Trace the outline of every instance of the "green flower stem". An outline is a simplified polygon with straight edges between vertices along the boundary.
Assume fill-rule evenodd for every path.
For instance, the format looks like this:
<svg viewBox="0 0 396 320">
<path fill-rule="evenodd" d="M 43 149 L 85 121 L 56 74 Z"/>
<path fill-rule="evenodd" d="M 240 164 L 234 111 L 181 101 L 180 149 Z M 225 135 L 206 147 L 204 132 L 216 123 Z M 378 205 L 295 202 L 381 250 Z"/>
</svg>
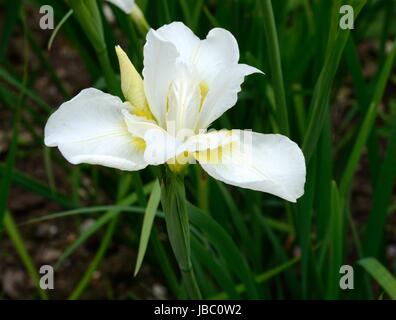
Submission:
<svg viewBox="0 0 396 320">
<path fill-rule="evenodd" d="M 271 0 L 257 0 L 263 16 L 264 29 L 268 53 L 269 65 L 271 69 L 271 76 L 275 95 L 277 112 L 276 113 L 278 125 L 282 134 L 288 135 L 289 131 L 288 112 L 287 108 L 285 90 L 284 86 L 279 44 L 275 21 L 273 12 Z"/>
<path fill-rule="evenodd" d="M 171 246 L 182 274 L 183 283 L 190 298 L 195 299 L 203 299 L 196 281 L 192 265 L 191 259 L 190 236 L 189 221 L 186 204 L 186 200 L 184 183 L 184 179 L 182 175 L 173 173 L 167 168 L 166 168 L 161 181 L 161 201 L 165 217 L 168 234 Z"/>
</svg>

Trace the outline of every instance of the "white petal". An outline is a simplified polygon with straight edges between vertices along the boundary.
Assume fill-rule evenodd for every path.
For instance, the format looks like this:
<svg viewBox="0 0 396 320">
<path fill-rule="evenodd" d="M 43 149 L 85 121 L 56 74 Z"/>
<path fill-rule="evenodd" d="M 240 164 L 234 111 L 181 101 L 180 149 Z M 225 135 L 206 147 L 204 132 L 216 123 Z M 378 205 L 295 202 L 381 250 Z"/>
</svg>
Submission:
<svg viewBox="0 0 396 320">
<path fill-rule="evenodd" d="M 190 63 L 192 58 L 196 54 L 201 42 L 199 38 L 186 26 L 180 22 L 173 22 L 163 26 L 156 30 L 159 36 L 165 41 L 167 41 L 173 44 L 177 50 L 180 56 L 180 58 L 183 62 Z"/>
<path fill-rule="evenodd" d="M 179 148 L 179 153 L 186 151 L 190 153 L 200 152 L 214 150 L 221 146 L 225 146 L 229 144 L 238 140 L 238 137 L 230 130 L 211 130 L 211 131 L 194 135 L 188 138 L 184 144 Z M 203 156 L 203 153 L 201 153 L 201 160 Z"/>
<path fill-rule="evenodd" d="M 189 118 L 195 118 L 191 129 L 206 128 L 226 111 L 236 104 L 239 92 L 245 76 L 261 71 L 248 65 L 238 64 L 239 56 L 238 42 L 229 31 L 219 28 L 212 29 L 204 40 L 200 40 L 190 29 L 180 22 L 174 22 L 160 28 L 148 37 L 145 49 L 145 67 L 147 71 L 155 69 L 149 79 L 150 83 L 146 83 L 146 75 L 144 73 L 146 94 L 150 102 L 150 107 L 156 99 L 150 98 L 156 94 L 161 96 L 157 98 L 156 108 L 161 108 L 155 112 L 160 115 L 160 125 L 163 125 L 163 114 L 166 107 L 166 97 L 172 81 L 177 82 L 180 75 L 179 69 L 186 67 L 192 72 L 193 85 L 189 85 L 191 94 L 197 94 L 196 83 L 203 84 L 208 88 L 208 92 L 200 103 L 199 114 L 192 113 Z M 154 55 L 153 51 L 156 51 L 156 59 L 150 58 L 151 63 L 156 60 L 156 67 L 150 67 L 148 57 L 146 60 L 146 54 Z M 162 44 L 163 49 L 158 45 L 150 45 L 150 41 L 154 43 L 153 35 L 156 35 L 157 43 L 161 40 L 169 45 Z M 158 81 L 153 87 L 151 84 L 153 79 Z M 184 100 L 180 96 L 177 100 L 178 101 Z M 147 93 L 150 89 L 153 93 Z M 159 54 L 158 50 L 163 50 Z"/>
<path fill-rule="evenodd" d="M 179 54 L 174 45 L 161 37 L 156 31 L 151 29 L 147 34 L 146 43 L 144 47 L 144 67 L 143 72 L 145 93 L 150 107 L 150 109 L 160 126 L 164 126 L 165 122 L 165 115 L 168 91 L 176 71 L 176 61 L 179 56 Z"/>
<path fill-rule="evenodd" d="M 129 130 L 133 135 L 142 138 L 145 142 L 146 147 L 144 153 L 144 158 L 146 162 L 152 165 L 158 165 L 164 163 L 175 156 L 178 148 L 181 143 L 179 142 L 171 135 L 153 121 L 148 120 L 145 118 L 136 116 L 131 114 L 127 111 L 122 111 Z"/>
<path fill-rule="evenodd" d="M 235 105 L 245 76 L 255 73 L 262 73 L 261 71 L 253 67 L 243 64 L 238 64 L 239 58 L 239 51 L 238 44 L 234 36 L 227 30 L 220 28 L 215 28 L 210 31 L 205 40 L 202 41 L 198 52 L 194 58 L 194 62 L 203 81 L 205 81 L 209 89 L 206 98 L 203 102 L 198 123 L 196 128 L 206 128 L 226 111 Z"/>
<path fill-rule="evenodd" d="M 130 14 L 135 4 L 135 1 L 133 0 L 106 0 L 116 6 L 127 14 Z"/>
<path fill-rule="evenodd" d="M 214 121 L 218 118 L 225 112 L 236 104 L 238 98 L 238 94 L 241 90 L 241 84 L 243 83 L 245 76 L 262 71 L 244 64 L 235 64 L 234 66 L 230 66 L 227 70 L 221 70 L 210 84 L 208 84 L 209 90 L 206 98 L 202 106 L 199 120 L 197 124 L 197 128 L 207 128 Z"/>
<path fill-rule="evenodd" d="M 193 61 L 201 71 L 208 82 L 212 82 L 220 70 L 224 70 L 230 66 L 235 66 L 239 60 L 239 51 L 238 44 L 234 36 L 227 30 L 220 28 L 214 28 L 207 35 L 206 39 L 202 40 L 199 50 L 193 58 Z"/>
<path fill-rule="evenodd" d="M 201 100 L 200 81 L 195 75 L 193 70 L 183 63 L 180 63 L 180 67 L 178 68 L 175 80 L 171 82 L 168 93 L 166 120 L 166 130 L 176 136 L 178 134 L 183 134 L 182 130 L 190 129 L 194 129 L 199 112 Z"/>
<path fill-rule="evenodd" d="M 303 196 L 306 172 L 305 161 L 302 151 L 296 144 L 285 136 L 275 134 L 245 133 L 245 136 L 238 130 L 233 130 L 234 134 L 239 131 L 240 141 L 227 150 L 221 153 L 220 161 L 216 163 L 212 162 L 205 163 L 204 159 L 197 157 L 201 165 L 206 172 L 214 178 L 229 184 L 241 187 L 273 194 L 291 202 L 295 202 L 298 197 Z"/>
<path fill-rule="evenodd" d="M 147 166 L 143 157 L 143 152 L 139 151 L 133 142 L 134 137 L 128 132 L 122 112 L 126 107 L 119 98 L 102 92 L 93 88 L 89 88 L 81 91 L 77 96 L 61 105 L 58 110 L 51 115 L 45 127 L 45 145 L 52 147 L 58 147 L 61 152 L 66 159 L 73 164 L 85 163 L 102 165 L 123 170 L 138 170 Z"/>
<path fill-rule="evenodd" d="M 239 51 L 238 44 L 234 36 L 227 30 L 220 28 L 215 28 L 210 31 L 205 39 L 201 41 L 193 33 L 190 29 L 180 22 L 176 22 L 158 29 L 158 33 L 165 39 L 173 43 L 180 55 L 180 59 L 195 72 L 196 82 L 203 83 L 208 87 L 208 93 L 203 102 L 200 112 L 199 119 L 195 120 L 194 128 L 206 128 L 226 111 L 237 103 L 237 96 L 240 91 L 245 76 L 255 73 L 263 73 L 254 67 L 242 64 L 238 64 L 239 58 Z"/>
</svg>

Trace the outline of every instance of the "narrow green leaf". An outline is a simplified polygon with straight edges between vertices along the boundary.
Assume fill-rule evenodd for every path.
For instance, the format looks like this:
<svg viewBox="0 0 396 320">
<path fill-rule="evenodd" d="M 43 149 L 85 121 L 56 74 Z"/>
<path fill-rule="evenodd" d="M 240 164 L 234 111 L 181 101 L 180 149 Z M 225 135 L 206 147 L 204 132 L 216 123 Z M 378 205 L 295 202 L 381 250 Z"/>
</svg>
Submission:
<svg viewBox="0 0 396 320">
<path fill-rule="evenodd" d="M 336 183 L 333 180 L 331 191 L 331 215 L 329 231 L 329 252 L 330 256 L 329 259 L 330 263 L 328 271 L 328 280 L 326 296 L 327 299 L 338 299 L 339 293 L 340 293 L 337 279 L 340 277 L 338 272 L 342 264 L 343 256 L 343 237 L 344 239 L 343 230 L 343 211 L 341 206 L 340 197 Z"/>
<path fill-rule="evenodd" d="M 48 42 L 48 50 L 51 50 L 52 44 L 55 38 L 55 37 L 59 31 L 62 26 L 73 13 L 73 11 L 71 8 L 67 13 L 61 20 L 57 25 L 53 32 L 52 33 L 50 38 Z"/>
<path fill-rule="evenodd" d="M 351 31 L 342 30 L 338 32 L 336 40 L 330 42 L 328 53 L 326 56 L 325 63 L 322 69 L 318 80 L 315 87 L 310 109 L 311 110 L 307 129 L 303 144 L 303 149 L 306 160 L 309 161 L 316 147 L 324 122 L 327 113 L 326 112 L 330 97 L 332 86 L 341 58 L 342 54 L 347 42 L 350 32 Z M 355 17 L 357 17 L 367 0 L 362 0 L 360 1 L 354 1 L 355 5 Z"/>
<path fill-rule="evenodd" d="M 396 42 L 395 40 L 392 50 L 386 60 L 376 85 L 372 101 L 366 114 L 349 159 L 340 183 L 340 193 L 343 197 L 347 194 L 354 174 L 357 168 L 361 154 L 366 143 L 367 138 L 369 135 L 374 124 L 377 113 L 378 106 L 382 98 L 393 66 L 396 53 Z"/>
<path fill-rule="evenodd" d="M 136 276 L 141 267 L 146 250 L 147 246 L 150 236 L 153 223 L 161 198 L 161 190 L 159 182 L 158 183 L 158 179 L 154 184 L 146 209 L 143 222 L 142 229 L 140 237 L 139 246 L 136 264 L 134 274 Z"/>
<path fill-rule="evenodd" d="M 260 284 L 264 283 L 273 278 L 294 265 L 299 261 L 299 258 L 295 258 L 291 260 L 290 260 L 283 264 L 278 266 L 255 277 L 255 281 Z M 227 298 L 227 294 L 224 292 L 210 298 L 212 300 L 220 300 L 225 299 Z M 239 284 L 236 288 L 237 293 L 242 293 L 246 291 L 246 286 L 243 284 Z"/>
<path fill-rule="evenodd" d="M 384 229 L 387 213 L 396 179 L 396 114 L 393 118 L 393 127 L 390 139 L 387 148 L 384 159 L 380 168 L 379 175 L 375 185 L 373 196 L 373 201 L 364 235 L 363 246 L 364 254 L 376 257 L 379 252 L 384 233 Z"/>
<path fill-rule="evenodd" d="M 13 182 L 18 185 L 24 188 L 42 196 L 45 198 L 53 201 L 65 208 L 74 208 L 78 205 L 75 203 L 65 195 L 61 193 L 57 192 L 53 192 L 47 185 L 36 179 L 31 177 L 23 172 L 18 170 L 14 168 L 12 178 Z M 4 171 L 5 165 L 0 163 L 0 178 L 3 179 L 4 175 Z"/>
<path fill-rule="evenodd" d="M 71 254 L 91 236 L 98 230 L 105 225 L 115 217 L 119 215 L 123 211 L 119 208 L 115 209 L 112 209 L 107 212 L 101 216 L 98 220 L 80 235 L 80 237 L 72 244 L 68 247 L 62 255 L 57 261 L 54 268 L 58 268 Z M 120 207 L 127 206 L 131 205 L 137 201 L 137 197 L 136 194 L 132 194 L 123 200 L 119 202 Z"/>
<path fill-rule="evenodd" d="M 205 247 L 198 241 L 196 237 L 191 237 L 192 251 L 193 253 L 202 264 L 210 271 L 213 277 L 225 291 L 230 299 L 240 299 L 240 296 L 235 289 L 232 279 L 227 266 L 221 265 L 211 254 L 212 252 Z"/>
<path fill-rule="evenodd" d="M 34 283 L 37 287 L 39 295 L 40 295 L 41 299 L 48 299 L 46 292 L 41 289 L 39 283 L 40 282 L 37 270 L 38 270 L 34 265 L 33 261 L 27 250 L 23 240 L 15 223 L 9 211 L 7 211 L 4 218 L 4 224 L 6 231 L 15 247 L 15 248 L 27 271 L 30 277 Z"/>
<path fill-rule="evenodd" d="M 16 0 L 12 1 L 8 1 L 3 18 L 4 19 L 0 30 L 2 30 L 0 42 L 0 61 L 4 60 L 6 50 L 9 46 L 9 40 L 11 39 L 12 33 L 16 24 L 18 20 L 18 15 L 20 11 L 21 4 L 22 0 Z"/>
<path fill-rule="evenodd" d="M 392 275 L 377 259 L 373 258 L 365 258 L 358 261 L 358 264 L 362 266 L 380 285 L 393 300 L 396 300 L 396 279 Z"/>
<path fill-rule="evenodd" d="M 190 204 L 188 204 L 188 209 L 191 222 L 196 227 L 205 232 L 205 236 L 207 236 L 209 243 L 215 247 L 217 251 L 221 254 L 228 265 L 231 266 L 235 276 L 237 276 L 245 285 L 247 289 L 247 294 L 250 299 L 258 299 L 258 294 L 253 274 L 248 265 L 245 259 L 240 252 L 230 236 L 220 225 L 209 216 Z"/>
<path fill-rule="evenodd" d="M 281 133 L 287 135 L 289 134 L 289 127 L 288 114 L 282 69 L 279 45 L 274 15 L 272 7 L 271 0 L 258 0 L 258 3 L 261 9 L 263 16 L 264 30 L 268 51 L 269 65 L 271 69 L 271 74 L 275 96 L 276 106 L 276 114 L 279 128 Z"/>
</svg>

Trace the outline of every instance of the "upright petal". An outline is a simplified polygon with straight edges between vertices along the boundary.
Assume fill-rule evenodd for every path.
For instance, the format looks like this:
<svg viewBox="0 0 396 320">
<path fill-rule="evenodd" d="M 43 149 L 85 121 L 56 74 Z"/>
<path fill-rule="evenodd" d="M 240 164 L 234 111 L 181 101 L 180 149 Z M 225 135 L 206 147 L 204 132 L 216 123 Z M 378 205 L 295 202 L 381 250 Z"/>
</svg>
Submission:
<svg viewBox="0 0 396 320">
<path fill-rule="evenodd" d="M 73 164 L 85 163 L 102 165 L 123 170 L 138 170 L 147 166 L 143 156 L 143 150 L 132 135 L 127 129 L 122 112 L 126 107 L 119 98 L 102 92 L 93 88 L 82 90 L 82 91 L 72 99 L 62 104 L 50 117 L 45 127 L 45 145 L 52 147 L 58 147 L 60 151 L 67 160 Z"/>
<path fill-rule="evenodd" d="M 239 50 L 237 42 L 233 35 L 229 31 L 219 28 L 212 29 L 208 34 L 205 40 L 201 40 L 195 36 L 192 31 L 181 22 L 174 22 L 157 29 L 154 34 L 163 41 L 173 45 L 175 56 L 179 55 L 176 64 L 167 66 L 167 70 L 171 73 L 164 86 L 168 89 L 172 81 L 177 81 L 176 77 L 182 74 L 178 70 L 186 67 L 192 71 L 194 82 L 199 84 L 201 88 L 205 88 L 204 95 L 201 95 L 201 99 L 199 109 L 195 116 L 192 113 L 190 118 L 195 118 L 192 129 L 206 128 L 214 121 L 235 104 L 245 76 L 261 71 L 255 68 L 242 64 L 238 64 L 239 58 Z M 167 95 L 166 89 L 158 91 L 163 95 Z M 162 105 L 166 107 L 166 102 L 162 101 Z M 162 78 L 163 76 L 159 71 L 158 73 Z M 145 68 L 149 66 L 145 62 Z M 176 69 L 169 71 L 172 67 Z M 148 83 L 146 89 L 150 88 Z M 165 58 L 169 55 L 165 53 Z"/>
<path fill-rule="evenodd" d="M 155 31 L 166 41 L 170 42 L 174 45 L 178 52 L 182 61 L 188 64 L 192 62 L 192 59 L 197 52 L 201 43 L 200 39 L 185 25 L 181 22 L 172 22 L 172 23 L 164 25 Z"/>
<path fill-rule="evenodd" d="M 206 98 L 203 102 L 196 128 L 206 128 L 208 127 L 225 112 L 236 104 L 238 98 L 238 94 L 241 90 L 241 84 L 243 83 L 245 76 L 255 73 L 261 73 L 261 71 L 253 67 L 243 64 L 236 64 L 226 69 L 220 70 L 208 86 L 209 88 Z"/>
<path fill-rule="evenodd" d="M 143 72 L 145 93 L 152 113 L 160 126 L 165 126 L 165 117 L 169 87 L 177 69 L 177 61 L 179 54 L 174 45 L 165 39 L 157 32 L 151 29 L 147 34 L 146 43 L 144 47 L 144 67 Z"/>
<path fill-rule="evenodd" d="M 227 30 L 220 28 L 214 28 L 208 34 L 205 40 L 201 41 L 201 45 L 194 59 L 195 63 L 203 81 L 207 84 L 208 88 L 207 96 L 203 102 L 197 126 L 197 128 L 206 128 L 225 112 L 236 104 L 239 92 L 241 91 L 241 84 L 243 83 L 245 76 L 255 73 L 262 73 L 261 71 L 253 67 L 243 64 L 238 64 L 240 54 L 237 41 L 233 35 Z"/>
<path fill-rule="evenodd" d="M 199 113 L 201 100 L 200 80 L 196 77 L 195 70 L 191 70 L 191 67 L 181 62 L 174 79 L 171 83 L 169 88 L 168 95 L 166 115 L 166 130 L 176 136 L 183 134 L 183 131 L 189 129 L 194 130 L 198 113 Z"/>
<path fill-rule="evenodd" d="M 273 194 L 291 202 L 295 202 L 304 192 L 304 188 L 306 172 L 305 161 L 303 154 L 299 147 L 287 137 L 277 134 L 243 133 L 238 130 L 233 130 L 233 134 L 239 136 L 239 142 L 233 143 L 231 148 L 223 148 L 220 153 L 219 161 L 207 161 L 207 158 L 199 154 L 196 157 L 205 171 L 214 178 L 232 185 Z"/>
</svg>

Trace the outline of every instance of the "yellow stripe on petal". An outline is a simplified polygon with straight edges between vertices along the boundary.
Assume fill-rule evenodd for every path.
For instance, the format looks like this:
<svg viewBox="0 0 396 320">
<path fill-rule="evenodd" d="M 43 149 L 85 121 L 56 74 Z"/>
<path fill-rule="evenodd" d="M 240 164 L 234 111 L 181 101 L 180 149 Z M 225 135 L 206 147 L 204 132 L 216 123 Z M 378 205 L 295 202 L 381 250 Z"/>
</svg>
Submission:
<svg viewBox="0 0 396 320">
<path fill-rule="evenodd" d="M 133 138 L 132 142 L 134 146 L 135 146 L 137 150 L 143 153 L 144 152 L 146 148 L 146 144 L 145 140 L 139 137 L 133 137 Z"/>
<path fill-rule="evenodd" d="M 136 107 L 143 109 L 146 103 L 146 99 L 144 89 L 144 84 L 142 79 L 140 75 L 135 68 L 125 52 L 124 52 L 120 46 L 116 46 L 115 50 L 117 54 L 119 63 L 121 79 L 121 88 L 123 93 L 126 100 Z"/>
<path fill-rule="evenodd" d="M 205 98 L 206 99 L 209 89 L 209 88 L 206 82 L 205 81 L 201 81 L 199 85 L 201 98 L 200 100 L 200 104 L 199 111 L 201 111 Z"/>
</svg>

